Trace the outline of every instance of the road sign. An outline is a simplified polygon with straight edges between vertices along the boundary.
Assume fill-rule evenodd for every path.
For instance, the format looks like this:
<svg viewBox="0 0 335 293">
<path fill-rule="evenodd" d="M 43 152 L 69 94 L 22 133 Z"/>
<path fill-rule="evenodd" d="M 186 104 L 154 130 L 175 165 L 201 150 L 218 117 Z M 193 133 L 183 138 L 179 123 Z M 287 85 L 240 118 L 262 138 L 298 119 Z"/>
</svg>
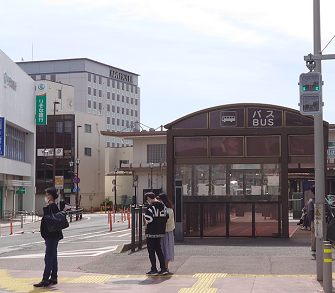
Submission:
<svg viewBox="0 0 335 293">
<path fill-rule="evenodd" d="M 77 186 L 76 184 L 73 190 L 73 192 L 77 192 Z M 79 193 L 81 190 L 79 186 L 78 191 Z"/>
<path fill-rule="evenodd" d="M 73 181 L 75 182 L 73 183 L 80 183 L 80 178 L 79 177 L 75 177 Z"/>
<path fill-rule="evenodd" d="M 300 113 L 303 115 L 314 115 L 321 114 L 322 110 L 322 77 L 321 73 L 317 72 L 310 72 L 306 73 L 302 73 L 299 78 L 300 102 Z"/>
<path fill-rule="evenodd" d="M 62 176 L 55 176 L 55 188 L 58 189 L 63 189 L 63 187 L 64 177 Z"/>
<path fill-rule="evenodd" d="M 25 194 L 25 188 L 24 187 L 20 187 L 16 192 L 16 194 Z"/>
</svg>

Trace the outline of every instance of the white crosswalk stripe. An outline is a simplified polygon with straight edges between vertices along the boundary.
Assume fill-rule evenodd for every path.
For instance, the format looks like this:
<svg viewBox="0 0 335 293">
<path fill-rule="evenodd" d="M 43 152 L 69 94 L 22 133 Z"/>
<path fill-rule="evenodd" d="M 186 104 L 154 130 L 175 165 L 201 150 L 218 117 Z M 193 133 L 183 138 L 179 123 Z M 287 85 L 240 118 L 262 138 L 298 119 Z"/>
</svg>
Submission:
<svg viewBox="0 0 335 293">
<path fill-rule="evenodd" d="M 65 251 L 58 251 L 57 257 L 74 257 L 89 256 L 93 257 L 101 255 L 110 252 L 114 251 L 117 247 L 116 245 L 114 246 L 104 247 L 100 248 L 88 249 L 79 250 Z M 0 257 L 0 259 L 11 259 L 20 258 L 18 259 L 25 258 L 44 258 L 45 254 L 43 253 L 37 253 L 39 254 L 34 254 L 18 255 L 14 256 Z"/>
</svg>

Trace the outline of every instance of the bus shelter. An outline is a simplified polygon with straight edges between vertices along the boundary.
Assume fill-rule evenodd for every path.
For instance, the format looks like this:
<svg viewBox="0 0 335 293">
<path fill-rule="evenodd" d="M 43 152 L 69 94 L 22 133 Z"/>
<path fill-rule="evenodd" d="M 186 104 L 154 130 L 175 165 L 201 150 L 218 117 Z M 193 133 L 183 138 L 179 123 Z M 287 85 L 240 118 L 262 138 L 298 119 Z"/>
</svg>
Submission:
<svg viewBox="0 0 335 293">
<path fill-rule="evenodd" d="M 176 229 L 176 240 L 182 241 L 184 237 L 197 237 L 220 236 L 224 237 L 239 236 L 255 237 L 263 236 L 288 238 L 290 230 L 289 223 L 289 178 L 305 176 L 314 179 L 314 125 L 313 116 L 303 116 L 296 110 L 275 105 L 250 103 L 222 105 L 192 113 L 166 125 L 167 133 L 167 193 L 175 203 Z M 324 122 L 325 155 L 328 143 L 328 123 Z"/>
</svg>

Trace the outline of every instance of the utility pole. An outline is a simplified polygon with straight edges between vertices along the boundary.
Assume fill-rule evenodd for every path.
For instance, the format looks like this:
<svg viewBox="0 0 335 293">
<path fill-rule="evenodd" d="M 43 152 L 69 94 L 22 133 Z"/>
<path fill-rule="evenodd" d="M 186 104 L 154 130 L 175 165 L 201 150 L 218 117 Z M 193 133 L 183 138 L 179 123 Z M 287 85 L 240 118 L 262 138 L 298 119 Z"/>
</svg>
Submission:
<svg viewBox="0 0 335 293">
<path fill-rule="evenodd" d="M 322 230 L 323 234 L 322 237 L 316 238 L 316 252 L 317 274 L 317 280 L 323 280 L 323 242 L 326 238 L 326 234 L 325 211 L 324 207 L 325 205 L 325 175 L 324 156 L 323 121 L 323 112 L 321 106 L 321 113 L 317 115 L 314 115 L 314 138 L 315 160 L 315 207 L 319 206 L 321 211 L 322 223 Z M 314 54 L 321 54 L 320 12 L 320 0 L 313 0 L 313 32 Z M 321 64 L 321 60 L 316 60 L 315 63 L 316 66 L 315 69 L 316 72 L 322 73 Z M 314 208 L 315 213 L 316 208 Z"/>
</svg>

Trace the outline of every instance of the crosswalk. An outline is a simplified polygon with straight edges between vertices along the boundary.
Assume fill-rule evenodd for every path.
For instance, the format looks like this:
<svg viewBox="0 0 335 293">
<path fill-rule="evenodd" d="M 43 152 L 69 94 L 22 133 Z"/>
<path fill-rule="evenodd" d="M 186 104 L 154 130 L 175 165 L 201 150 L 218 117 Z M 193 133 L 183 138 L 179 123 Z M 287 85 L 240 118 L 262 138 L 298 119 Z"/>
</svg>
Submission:
<svg viewBox="0 0 335 293">
<path fill-rule="evenodd" d="M 84 256 L 91 257 L 95 257 L 109 252 L 113 252 L 117 247 L 117 245 L 106 247 L 105 247 L 89 249 L 73 250 L 69 251 L 58 251 L 57 257 L 59 258 L 66 257 L 80 257 Z M 32 254 L 20 255 L 10 256 L 0 257 L 0 259 L 27 259 L 32 258 L 30 259 L 39 258 L 44 258 L 45 254 L 43 253 L 38 253 L 36 254 Z"/>
<path fill-rule="evenodd" d="M 80 257 L 84 256 L 91 257 L 95 257 L 99 256 L 103 254 L 110 253 L 116 250 L 119 244 L 126 243 L 130 243 L 130 239 L 131 231 L 127 229 L 128 230 L 123 230 L 111 232 L 107 232 L 103 231 L 99 232 L 76 235 L 69 236 L 60 241 L 58 248 L 58 257 L 61 258 Z M 23 244 L 21 245 L 16 245 L 11 247 L 7 247 L 8 249 L 11 248 L 10 250 L 15 251 L 15 255 L 9 255 L 0 257 L 0 259 L 31 259 L 44 258 L 45 254 L 44 252 L 44 248 L 42 248 L 40 253 L 22 254 L 18 254 L 16 253 L 23 250 L 28 244 Z M 42 243 L 44 247 L 44 241 L 37 241 L 39 242 L 29 243 L 29 246 L 38 245 L 39 247 Z M 71 249 L 72 247 L 77 248 L 79 242 L 82 249 Z M 74 243 L 76 244 L 74 247 Z"/>
</svg>

